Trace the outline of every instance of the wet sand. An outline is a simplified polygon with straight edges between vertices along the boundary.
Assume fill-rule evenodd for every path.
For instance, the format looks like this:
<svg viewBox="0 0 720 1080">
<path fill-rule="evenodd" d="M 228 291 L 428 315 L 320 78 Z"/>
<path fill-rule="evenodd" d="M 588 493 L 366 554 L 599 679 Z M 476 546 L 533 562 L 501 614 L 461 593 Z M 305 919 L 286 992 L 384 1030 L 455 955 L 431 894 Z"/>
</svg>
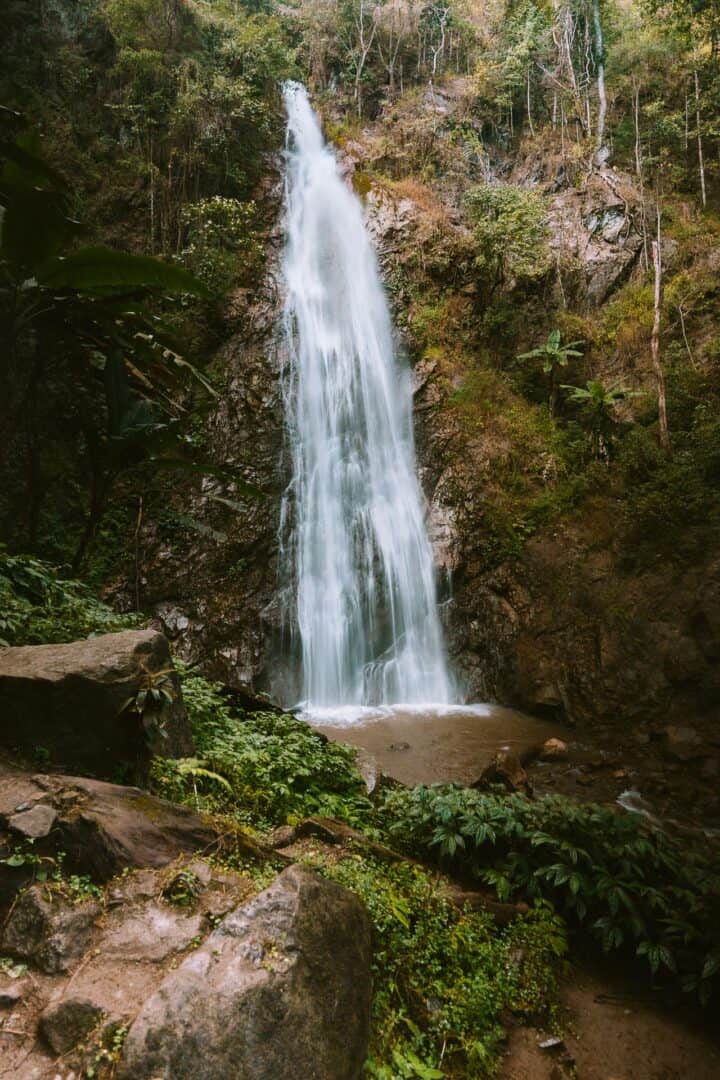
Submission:
<svg viewBox="0 0 720 1080">
<path fill-rule="evenodd" d="M 453 706 L 407 706 L 399 705 L 365 709 L 315 710 L 304 715 L 305 719 L 335 741 L 348 743 L 361 749 L 371 756 L 380 771 L 408 785 L 439 782 L 471 783 L 478 778 L 498 749 L 507 747 L 518 753 L 551 737 L 568 737 L 563 725 L 534 718 L 504 707 L 491 705 Z"/>
</svg>

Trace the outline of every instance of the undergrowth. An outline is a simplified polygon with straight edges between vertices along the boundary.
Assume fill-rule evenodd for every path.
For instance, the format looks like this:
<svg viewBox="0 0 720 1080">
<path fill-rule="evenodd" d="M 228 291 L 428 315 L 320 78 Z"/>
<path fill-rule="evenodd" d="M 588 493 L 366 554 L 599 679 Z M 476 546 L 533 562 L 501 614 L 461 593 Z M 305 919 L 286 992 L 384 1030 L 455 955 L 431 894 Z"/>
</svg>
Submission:
<svg viewBox="0 0 720 1080">
<path fill-rule="evenodd" d="M 349 747 L 328 741 L 326 737 L 290 715 L 267 712 L 245 713 L 230 707 L 217 685 L 201 677 L 186 675 L 183 682 L 183 694 L 196 745 L 197 758 L 176 760 L 156 759 L 153 764 L 154 783 L 165 797 L 187 802 L 206 812 L 230 814 L 239 822 L 261 828 L 315 814 L 339 817 L 356 824 L 367 816 L 371 805 L 364 795 L 364 784 L 355 764 L 355 751 Z"/>
<path fill-rule="evenodd" d="M 393 789 L 373 803 L 365 796 L 353 749 L 333 743 L 304 723 L 286 714 L 262 713 L 246 714 L 233 709 L 217 684 L 185 674 L 184 693 L 199 756 L 179 761 L 156 760 L 153 770 L 155 784 L 163 795 L 193 805 L 199 810 L 232 816 L 236 823 L 262 831 L 278 824 L 318 813 L 342 819 L 400 850 L 493 888 L 502 900 L 519 897 L 551 904 L 570 925 L 588 935 L 607 951 L 620 951 L 646 959 L 653 977 L 674 983 L 706 1003 L 720 973 L 720 877 L 710 853 L 676 839 L 639 817 L 557 796 L 531 801 L 520 795 L 494 795 L 452 785 Z"/>
<path fill-rule="evenodd" d="M 569 923 L 585 931 L 607 951 L 625 949 L 647 959 L 652 974 L 677 981 L 685 992 L 697 993 L 702 1003 L 708 1000 L 720 974 L 720 875 L 712 853 L 674 838 L 636 815 L 622 814 L 595 804 L 580 805 L 557 795 L 531 801 L 520 795 L 494 795 L 450 785 L 395 790 L 386 796 L 382 811 L 387 838 L 403 850 L 435 861 L 493 887 L 502 900 L 519 896 L 550 901 Z"/>
<path fill-rule="evenodd" d="M 19 645 L 69 642 L 98 634 L 113 632 L 140 625 L 140 618 L 134 614 L 120 614 L 98 599 L 88 587 L 80 581 L 59 579 L 57 569 L 46 562 L 24 555 L 9 555 L 0 546 L 0 645 Z"/>
<path fill-rule="evenodd" d="M 390 866 L 365 855 L 357 854 L 319 867 L 320 871 L 359 895 L 367 907 L 374 930 L 373 986 L 373 1018 L 370 1053 L 363 1075 L 374 1080 L 399 1080 L 405 1078 L 478 1077 L 492 1075 L 503 1032 L 499 1014 L 507 1009 L 547 1025 L 552 1023 L 559 962 L 567 947 L 563 923 L 542 900 L 528 913 L 500 932 L 487 912 L 459 912 L 443 893 L 443 884 L 425 869 L 407 864 Z"/>
</svg>

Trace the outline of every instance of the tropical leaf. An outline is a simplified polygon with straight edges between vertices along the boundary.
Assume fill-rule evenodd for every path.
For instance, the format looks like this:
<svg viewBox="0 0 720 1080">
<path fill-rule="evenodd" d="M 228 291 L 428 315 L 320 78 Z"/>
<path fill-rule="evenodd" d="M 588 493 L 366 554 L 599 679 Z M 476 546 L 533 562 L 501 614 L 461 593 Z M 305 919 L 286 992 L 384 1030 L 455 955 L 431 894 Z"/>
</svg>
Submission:
<svg viewBox="0 0 720 1080">
<path fill-rule="evenodd" d="M 150 256 L 136 255 L 99 246 L 89 246 L 77 250 L 66 256 L 50 259 L 38 270 L 37 279 L 40 284 L 53 289 L 72 289 L 88 293 L 98 292 L 103 294 L 152 289 L 177 293 L 187 293 L 208 298 L 211 294 L 206 285 L 185 269 Z"/>
<path fill-rule="evenodd" d="M 77 231 L 78 225 L 64 213 L 65 201 L 57 192 L 38 189 L 15 192 L 4 188 L 0 194 L 0 201 L 5 207 L 1 225 L 0 254 L 14 266 L 31 273 L 40 265 L 61 250 Z"/>
</svg>

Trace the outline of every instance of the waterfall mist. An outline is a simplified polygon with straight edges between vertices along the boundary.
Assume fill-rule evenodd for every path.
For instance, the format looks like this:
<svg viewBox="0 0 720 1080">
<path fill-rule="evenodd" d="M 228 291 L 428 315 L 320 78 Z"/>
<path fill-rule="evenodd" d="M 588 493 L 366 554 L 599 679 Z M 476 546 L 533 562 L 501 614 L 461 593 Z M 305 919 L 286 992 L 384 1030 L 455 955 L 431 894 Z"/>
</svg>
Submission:
<svg viewBox="0 0 720 1080">
<path fill-rule="evenodd" d="M 293 476 L 282 509 L 280 562 L 289 624 L 299 643 L 301 670 L 300 698 L 311 707 L 376 704 L 381 702 L 446 703 L 452 696 L 437 605 L 434 569 L 415 469 L 409 372 L 394 356 L 391 322 L 374 252 L 367 236 L 360 201 L 342 180 L 334 154 L 326 145 L 303 86 L 289 83 L 284 90 L 288 122 L 286 192 L 286 246 L 284 256 L 286 362 L 283 393 Z"/>
</svg>

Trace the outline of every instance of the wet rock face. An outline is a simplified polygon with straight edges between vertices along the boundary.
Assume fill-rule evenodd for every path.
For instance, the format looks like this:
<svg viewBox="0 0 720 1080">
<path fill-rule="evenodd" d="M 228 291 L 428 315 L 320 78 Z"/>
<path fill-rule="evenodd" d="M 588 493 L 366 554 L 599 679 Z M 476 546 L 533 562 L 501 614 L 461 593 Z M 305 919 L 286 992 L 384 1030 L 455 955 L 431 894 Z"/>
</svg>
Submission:
<svg viewBox="0 0 720 1080">
<path fill-rule="evenodd" d="M 521 561 L 487 572 L 466 562 L 468 572 L 455 589 L 450 642 L 472 693 L 486 693 L 530 711 L 584 726 L 604 723 L 625 726 L 662 720 L 680 730 L 703 719 L 706 726 L 716 724 L 720 678 L 716 659 L 720 654 L 720 633 L 702 614 L 720 579 L 720 564 L 715 558 L 688 569 L 669 582 L 662 566 L 628 576 L 617 565 L 611 521 L 602 525 L 595 521 L 566 526 L 553 536 L 536 536 L 526 546 Z M 699 756 L 697 742 L 667 738 L 676 755 Z"/>
<path fill-rule="evenodd" d="M 68 644 L 17 647 L 0 649 L 0 743 L 30 755 L 42 746 L 52 764 L 100 776 L 113 776 L 124 762 L 143 773 L 152 754 L 172 757 L 192 754 L 193 742 L 182 701 L 179 680 L 173 669 L 167 639 L 152 629 L 109 634 Z M 138 694 L 156 687 L 167 693 L 155 709 L 149 696 L 142 716 L 131 707 Z"/>
<path fill-rule="evenodd" d="M 167 976 L 155 994 L 145 1004 L 128 1031 L 118 1072 L 119 1080 L 214 1080 L 222 1076 L 241 1076 L 247 1080 L 284 1080 L 304 1076 L 322 1080 L 351 1080 L 359 1076 L 367 1048 L 370 1001 L 370 926 L 363 906 L 355 895 L 297 865 L 283 872 L 273 885 L 248 905 L 229 914 L 198 950 Z"/>
<path fill-rule="evenodd" d="M 208 476 L 197 482 L 183 481 L 171 498 L 173 511 L 196 526 L 169 536 L 158 523 L 149 523 L 144 535 L 145 560 L 142 587 L 143 606 L 153 611 L 158 624 L 171 641 L 176 652 L 189 662 L 202 661 L 203 671 L 237 689 L 253 692 L 269 689 L 274 637 L 281 618 L 276 601 L 278 531 L 281 500 L 289 476 L 284 458 L 284 416 L 280 378 L 283 356 L 279 268 L 273 259 L 266 281 L 244 311 L 242 327 L 213 362 L 224 378 L 224 388 L 206 432 L 205 459 L 216 465 L 221 476 Z M 277 251 L 282 238 L 274 234 L 268 243 Z"/>
</svg>

